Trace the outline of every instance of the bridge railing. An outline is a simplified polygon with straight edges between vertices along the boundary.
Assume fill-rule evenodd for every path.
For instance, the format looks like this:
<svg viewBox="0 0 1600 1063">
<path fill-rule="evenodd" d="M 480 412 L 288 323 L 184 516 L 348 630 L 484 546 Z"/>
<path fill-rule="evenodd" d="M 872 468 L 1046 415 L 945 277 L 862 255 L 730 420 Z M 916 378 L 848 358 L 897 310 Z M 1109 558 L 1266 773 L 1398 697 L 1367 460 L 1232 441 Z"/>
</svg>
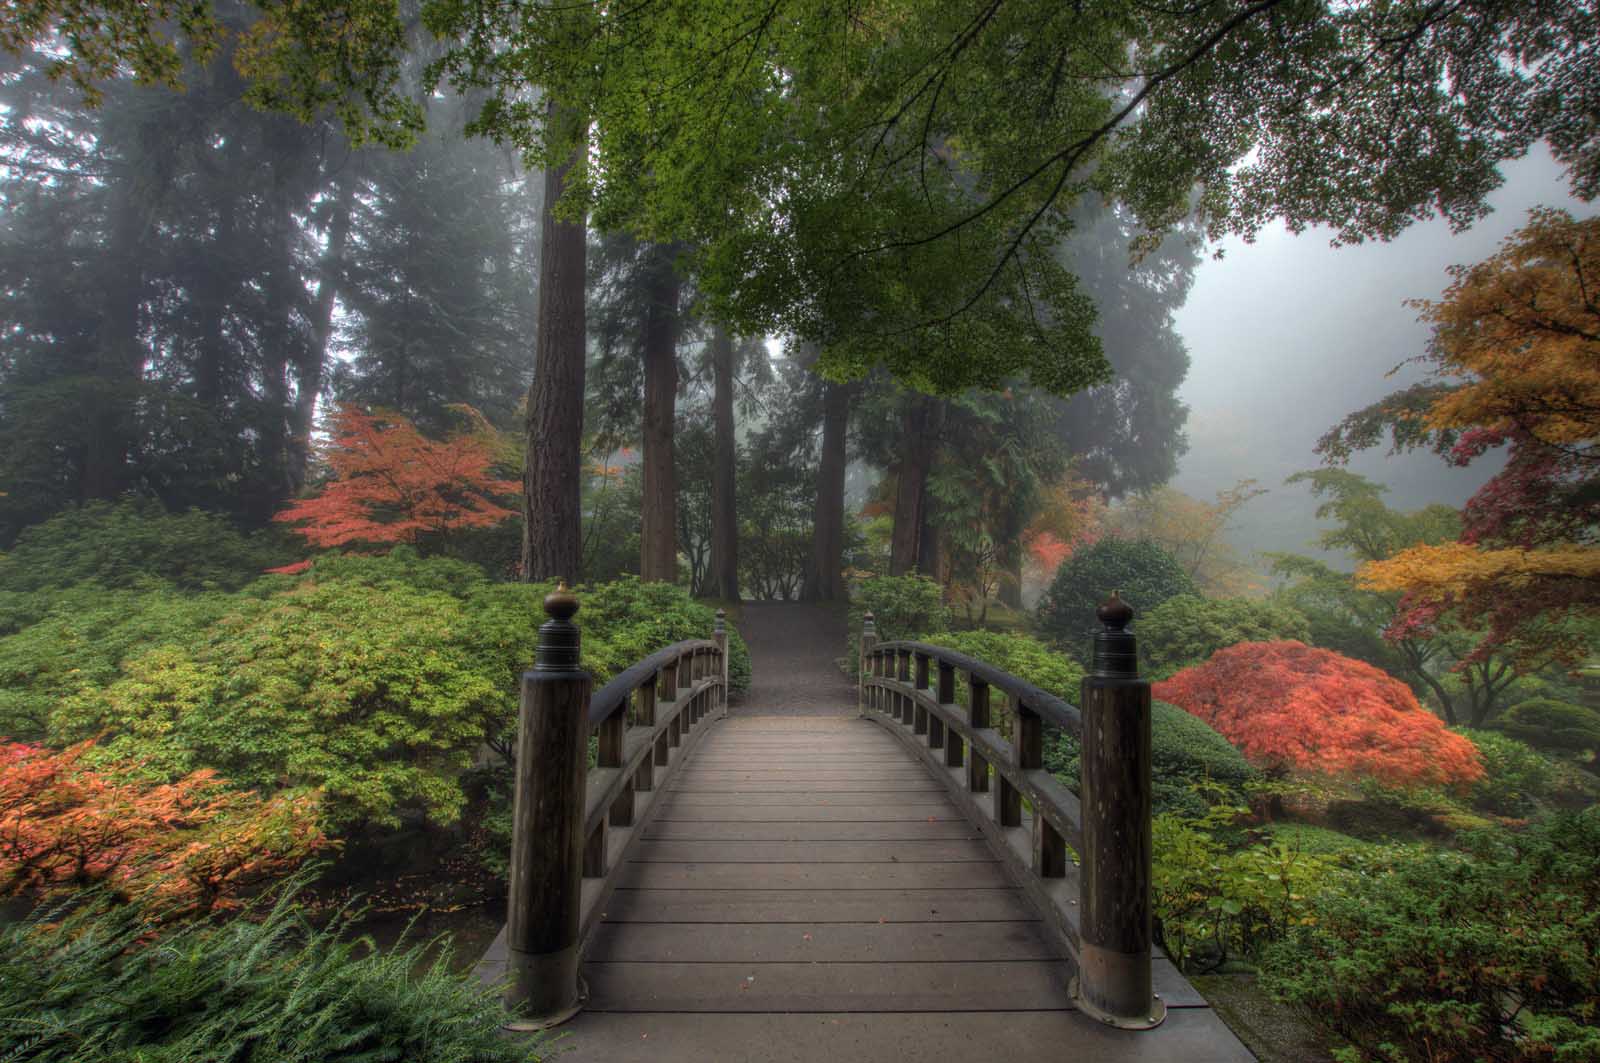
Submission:
<svg viewBox="0 0 1600 1063">
<path fill-rule="evenodd" d="M 879 642 L 869 612 L 861 634 L 859 696 L 862 713 L 895 733 L 923 758 L 1029 894 L 1074 962 L 1078 973 L 1070 990 L 1081 1010 L 1112 1025 L 1132 1029 L 1154 1027 L 1165 1017 L 1165 1007 L 1152 988 L 1150 687 L 1138 675 L 1130 608 L 1115 595 L 1097 611 L 1104 628 L 1094 639 L 1093 670 L 1082 683 L 1082 710 L 1011 674 L 948 648 L 910 641 Z M 1046 725 L 1066 730 L 1080 741 L 1080 794 L 1075 794 L 1043 767 Z"/>
<path fill-rule="evenodd" d="M 729 662 L 725 616 L 719 609 L 711 639 L 677 642 L 634 664 L 596 692 L 580 664 L 580 633 L 573 619 L 580 605 L 564 585 L 544 600 L 548 620 L 541 626 L 534 668 L 523 675 L 518 731 L 506 943 L 507 1002 L 524 1019 L 517 1028 L 537 1029 L 557 1024 L 580 1010 L 586 995 L 579 976 L 580 951 L 601 914 L 627 850 L 654 809 L 665 782 L 707 729 L 701 724 L 726 713 Z"/>
</svg>

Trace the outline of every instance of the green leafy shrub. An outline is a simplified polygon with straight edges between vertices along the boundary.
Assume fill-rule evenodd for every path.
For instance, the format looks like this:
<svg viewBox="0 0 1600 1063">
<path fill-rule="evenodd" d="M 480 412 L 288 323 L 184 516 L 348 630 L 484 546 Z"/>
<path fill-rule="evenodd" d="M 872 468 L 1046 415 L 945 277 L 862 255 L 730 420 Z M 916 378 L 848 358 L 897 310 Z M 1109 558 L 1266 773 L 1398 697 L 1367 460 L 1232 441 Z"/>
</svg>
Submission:
<svg viewBox="0 0 1600 1063">
<path fill-rule="evenodd" d="M 215 768 L 239 785 L 252 787 L 307 786 L 323 790 L 325 821 L 336 828 L 366 823 L 396 825 L 402 811 L 419 810 L 435 823 L 453 822 L 463 806 L 457 776 L 468 767 L 485 735 L 503 728 L 513 698 L 480 654 L 471 618 L 459 600 L 394 584 L 379 588 L 354 582 L 307 582 L 221 619 L 184 646 L 163 645 L 126 659 L 115 682 L 66 699 L 51 718 L 52 741 L 65 742 L 105 733 L 106 756 L 141 761 L 150 770 L 175 777 L 203 767 Z"/>
<path fill-rule="evenodd" d="M 0 926 L 0 1058 L 38 1063 L 179 1063 L 195 1060 L 235 1063 L 302 1060 L 350 1063 L 372 1060 L 413 1060 L 434 1063 L 524 1063 L 542 1058 L 543 1040 L 506 1037 L 500 1028 L 510 1017 L 491 988 L 450 970 L 448 938 L 380 952 L 368 938 L 345 940 L 341 922 L 316 931 L 296 914 L 296 893 L 289 889 L 262 918 L 236 917 L 219 924 L 191 923 L 167 928 L 154 944 L 147 937 L 152 925 L 144 906 L 87 905 L 68 915 L 48 911 L 33 919 Z"/>
<path fill-rule="evenodd" d="M 1154 851 L 1152 894 L 1158 940 L 1175 964 L 1192 973 L 1213 970 L 1232 959 L 1256 957 L 1264 947 L 1283 938 L 1293 928 L 1314 921 L 1320 899 L 1337 886 L 1342 874 L 1332 860 L 1278 841 L 1232 849 L 1219 838 L 1246 809 L 1218 804 L 1199 817 L 1167 813 L 1156 815 L 1153 825 Z"/>
<path fill-rule="evenodd" d="M 1318 902 L 1316 922 L 1297 925 L 1287 939 L 1264 952 L 1263 984 L 1281 998 L 1312 1009 L 1353 1044 L 1345 1059 L 1459 1061 L 1593 1060 L 1600 1053 L 1600 808 L 1579 814 L 1557 814 L 1522 832 L 1488 831 L 1462 836 L 1459 850 L 1425 850 L 1394 861 L 1389 871 L 1356 877 Z"/>
<path fill-rule="evenodd" d="M 1039 628 L 1051 639 L 1074 653 L 1083 653 L 1086 641 L 1097 626 L 1094 612 L 1113 590 L 1137 610 L 1136 622 L 1169 599 L 1182 595 L 1199 596 L 1197 586 L 1171 554 L 1151 542 L 1104 539 L 1076 553 L 1059 567 L 1037 610 Z"/>
<path fill-rule="evenodd" d="M 249 594 L 180 594 L 168 588 L 144 590 L 109 590 L 89 585 L 58 591 L 41 591 L 29 596 L 41 602 L 30 622 L 0 639 L 0 736 L 30 741 L 42 739 L 49 733 L 51 716 L 65 700 L 98 691 L 118 678 L 124 657 L 158 647 L 190 645 L 228 614 L 253 607 L 257 599 Z"/>
<path fill-rule="evenodd" d="M 920 639 L 947 631 L 950 625 L 950 613 L 943 600 L 941 587 L 931 579 L 920 575 L 904 576 L 874 576 L 859 583 L 852 593 L 848 617 L 847 654 L 854 675 L 859 655 L 859 638 L 865 613 L 872 612 L 879 641 Z"/>
<path fill-rule="evenodd" d="M 127 588 L 149 583 L 166 583 L 182 590 L 235 590 L 256 579 L 264 569 L 293 560 L 294 552 L 283 540 L 267 532 L 247 537 L 239 533 L 225 517 L 196 510 L 169 514 L 154 500 L 132 500 L 116 503 L 96 502 L 69 509 L 22 532 L 10 552 L 0 557 L 0 591 L 26 592 L 91 583 L 107 588 Z"/>
<path fill-rule="evenodd" d="M 1310 642 L 1310 625 L 1305 616 L 1287 605 L 1238 598 L 1210 599 L 1185 593 L 1168 599 L 1139 617 L 1134 627 L 1147 676 L 1160 680 L 1188 666 L 1202 662 L 1218 650 L 1238 643 L 1289 639 Z"/>
<path fill-rule="evenodd" d="M 1078 703 L 1084 670 L 1077 662 L 1033 637 L 1019 633 L 977 630 L 929 635 L 921 641 L 948 648 L 980 660 L 1013 675 L 1073 704 Z"/>
<path fill-rule="evenodd" d="M 1242 801 L 1246 786 L 1261 779 L 1261 773 L 1244 759 L 1241 753 L 1204 722 L 1174 706 L 1158 701 L 1152 703 L 1152 790 L 1156 810 L 1198 817 L 1205 815 L 1211 803 L 1197 791 L 1196 787 L 1219 787 L 1213 792 L 1228 801 Z M 1045 748 L 1045 766 L 1077 791 L 1080 749 L 1076 738 L 1063 732 L 1050 735 Z"/>
<path fill-rule="evenodd" d="M 81 589 L 63 591 L 43 619 L 0 641 L 0 720 L 9 737 L 63 743 L 105 734 L 97 755 L 104 759 L 138 760 L 146 772 L 175 778 L 199 768 L 214 768 L 241 786 L 265 788 L 308 786 L 323 789 L 325 824 L 342 832 L 363 824 L 393 825 L 406 813 L 420 813 L 433 823 L 453 823 L 464 805 L 461 776 L 486 740 L 502 749 L 516 717 L 520 674 L 532 665 L 548 585 L 493 583 L 471 564 L 440 558 L 423 559 L 405 547 L 381 557 L 324 555 L 301 579 L 272 575 L 235 594 Z M 580 590 L 584 661 L 601 683 L 643 656 L 679 640 L 711 636 L 715 613 L 675 587 L 630 579 Z M 749 685 L 749 652 L 736 631 L 730 631 L 732 684 Z"/>
<path fill-rule="evenodd" d="M 1485 775 L 1471 786 L 1470 798 L 1475 806 L 1505 815 L 1520 816 L 1535 811 L 1551 793 L 1555 783 L 1555 769 L 1550 760 L 1522 741 L 1491 731 L 1457 728 L 1457 732 L 1468 738 L 1476 747 L 1485 769 Z"/>
<path fill-rule="evenodd" d="M 1568 753 L 1586 753 L 1600 749 L 1600 712 L 1585 706 L 1543 698 L 1536 698 L 1523 701 L 1511 707 L 1496 723 L 1498 729 L 1537 748 Z"/>
</svg>

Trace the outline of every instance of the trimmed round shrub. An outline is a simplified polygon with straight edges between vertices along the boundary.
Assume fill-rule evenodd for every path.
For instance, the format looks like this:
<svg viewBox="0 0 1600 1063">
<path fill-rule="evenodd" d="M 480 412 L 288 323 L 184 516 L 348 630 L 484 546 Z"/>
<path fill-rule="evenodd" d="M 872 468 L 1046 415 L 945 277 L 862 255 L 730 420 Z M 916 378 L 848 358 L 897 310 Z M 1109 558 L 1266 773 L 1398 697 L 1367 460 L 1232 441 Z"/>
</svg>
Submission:
<svg viewBox="0 0 1600 1063">
<path fill-rule="evenodd" d="M 1152 705 L 1152 787 L 1156 811 L 1201 817 L 1210 805 L 1196 790 L 1197 785 L 1218 785 L 1242 799 L 1245 784 L 1260 780 L 1262 776 L 1227 740 L 1202 721 L 1175 706 L 1156 700 Z M 1056 732 L 1046 744 L 1045 766 L 1074 789 L 1078 790 L 1080 748 L 1076 737 Z"/>
<path fill-rule="evenodd" d="M 848 616 L 847 655 L 854 675 L 859 653 L 859 638 L 865 613 L 872 612 L 879 641 L 918 639 L 949 630 L 950 610 L 944 605 L 942 588 L 932 579 L 919 575 L 902 576 L 876 576 L 862 581 L 852 592 Z"/>
<path fill-rule="evenodd" d="M 1555 767 L 1550 760 L 1522 741 L 1491 731 L 1457 728 L 1457 732 L 1474 744 L 1484 765 L 1484 776 L 1472 785 L 1470 797 L 1474 805 L 1501 814 L 1515 816 L 1531 813 L 1549 796 L 1556 781 Z"/>
<path fill-rule="evenodd" d="M 1212 599 L 1186 594 L 1168 599 L 1139 618 L 1134 627 L 1146 674 L 1153 679 L 1164 679 L 1179 670 L 1204 661 L 1219 650 L 1239 643 L 1287 640 L 1310 642 L 1310 625 L 1305 615 L 1283 604 L 1237 598 Z"/>
<path fill-rule="evenodd" d="M 1600 712 L 1584 706 L 1545 698 L 1535 698 L 1513 705 L 1497 722 L 1496 728 L 1537 748 L 1574 753 L 1582 753 L 1600 749 Z"/>
<path fill-rule="evenodd" d="M 1140 619 L 1170 599 L 1182 595 L 1199 596 L 1198 587 L 1172 555 L 1151 542 L 1104 539 L 1076 553 L 1061 565 L 1039 604 L 1037 613 L 1039 628 L 1051 639 L 1075 653 L 1084 652 L 1086 640 L 1097 629 L 1095 610 L 1114 590 L 1136 610 L 1136 630 Z"/>
</svg>

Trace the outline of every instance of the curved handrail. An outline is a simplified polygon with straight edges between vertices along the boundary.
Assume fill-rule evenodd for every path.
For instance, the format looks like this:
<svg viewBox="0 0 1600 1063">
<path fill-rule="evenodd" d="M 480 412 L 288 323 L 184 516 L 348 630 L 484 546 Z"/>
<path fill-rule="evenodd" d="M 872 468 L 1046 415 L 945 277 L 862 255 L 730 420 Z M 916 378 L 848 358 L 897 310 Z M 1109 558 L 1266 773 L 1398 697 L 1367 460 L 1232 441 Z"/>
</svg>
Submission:
<svg viewBox="0 0 1600 1063">
<path fill-rule="evenodd" d="M 988 663 L 943 646 L 906 640 L 877 643 L 875 650 L 886 652 L 905 650 L 935 658 L 1006 693 L 1013 701 L 1024 705 L 1049 722 L 1076 735 L 1081 735 L 1082 717 L 1079 709 L 1067 701 Z"/>
<path fill-rule="evenodd" d="M 592 695 L 587 719 L 591 726 L 598 726 L 614 713 L 636 689 L 642 686 L 665 667 L 694 652 L 720 652 L 716 643 L 707 639 L 690 639 L 668 646 L 637 662 L 618 674 Z"/>
<path fill-rule="evenodd" d="M 1121 1028 L 1146 1029 L 1161 1023 L 1166 1008 L 1152 990 L 1150 683 L 1139 678 L 1131 609 L 1114 593 L 1096 612 L 1105 629 L 1094 636 L 1093 670 L 1081 684 L 1082 710 L 990 664 L 948 648 L 909 640 L 878 643 L 874 618 L 866 613 L 860 637 L 859 707 L 862 716 L 888 729 L 918 756 L 1036 904 L 1078 971 L 1071 994 L 1084 1013 Z M 1080 798 L 1044 769 L 1045 723 L 1073 732 L 1080 742 Z M 1005 693 L 1012 712 L 996 719 L 991 692 Z M 965 672 L 968 694 L 964 707 L 957 698 L 957 672 Z"/>
</svg>

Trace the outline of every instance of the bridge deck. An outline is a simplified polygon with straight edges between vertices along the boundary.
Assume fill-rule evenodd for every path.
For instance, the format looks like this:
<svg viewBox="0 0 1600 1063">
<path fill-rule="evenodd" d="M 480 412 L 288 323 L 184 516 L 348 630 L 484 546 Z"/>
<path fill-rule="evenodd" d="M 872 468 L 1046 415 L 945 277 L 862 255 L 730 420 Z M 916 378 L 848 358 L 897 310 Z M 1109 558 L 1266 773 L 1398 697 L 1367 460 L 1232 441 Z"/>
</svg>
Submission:
<svg viewBox="0 0 1600 1063">
<path fill-rule="evenodd" d="M 854 1061 L 997 1058 L 1013 1063 L 1050 1060 L 1232 1062 L 1252 1058 L 1168 961 L 1157 960 L 1156 987 L 1172 1010 L 1160 1029 L 1135 1033 L 1110 1030 L 1072 1010 L 1066 993 L 1069 965 L 1057 955 L 1028 901 L 934 780 L 894 738 L 871 722 L 844 716 L 736 716 L 713 724 L 629 855 L 583 964 L 590 1004 L 563 1029 L 564 1061 Z"/>
</svg>

